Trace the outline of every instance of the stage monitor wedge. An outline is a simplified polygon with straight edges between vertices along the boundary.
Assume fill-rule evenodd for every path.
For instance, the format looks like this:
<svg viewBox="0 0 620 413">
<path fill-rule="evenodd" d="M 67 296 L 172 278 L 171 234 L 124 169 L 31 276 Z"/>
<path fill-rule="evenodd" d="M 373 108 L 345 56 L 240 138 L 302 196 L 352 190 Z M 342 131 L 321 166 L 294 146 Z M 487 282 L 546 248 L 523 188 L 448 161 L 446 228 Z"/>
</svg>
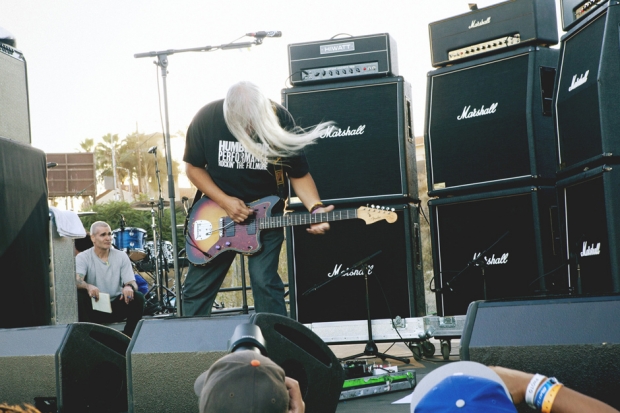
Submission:
<svg viewBox="0 0 620 413">
<path fill-rule="evenodd" d="M 562 37 L 557 82 L 555 89 L 555 104 L 557 139 L 559 158 L 559 177 L 566 177 L 585 168 L 620 161 L 620 118 L 618 114 L 620 107 L 620 56 L 618 52 L 620 45 L 620 2 L 612 1 L 600 6 L 576 25 Z"/>
<path fill-rule="evenodd" d="M 305 148 L 310 170 L 322 199 L 326 204 L 354 202 L 373 203 L 393 199 L 418 198 L 417 172 L 411 110 L 411 87 L 401 76 L 333 84 L 298 87 L 282 90 L 282 102 L 292 115 L 297 125 L 306 128 L 324 121 L 332 121 L 336 123 L 318 142 Z M 290 206 L 302 205 L 293 192 Z"/>
<path fill-rule="evenodd" d="M 616 378 L 620 376 L 620 329 L 616 328 L 620 312 L 620 295 L 579 296 L 491 302 L 475 301 L 468 309 L 461 342 L 461 360 L 475 361 L 487 365 L 501 366 L 556 378 L 568 387 L 609 404 L 620 410 L 620 395 Z M 524 403 L 518 407 L 518 412 L 532 412 L 530 408 Z"/>
<path fill-rule="evenodd" d="M 552 114 L 552 100 L 558 55 L 558 50 L 541 47 L 526 47 L 496 55 L 435 70 L 428 73 L 427 101 L 425 132 L 425 143 L 429 196 L 442 196 L 456 193 L 480 191 L 484 188 L 502 188 L 532 185 L 536 186 L 554 184 L 556 167 L 555 137 Z"/>
</svg>

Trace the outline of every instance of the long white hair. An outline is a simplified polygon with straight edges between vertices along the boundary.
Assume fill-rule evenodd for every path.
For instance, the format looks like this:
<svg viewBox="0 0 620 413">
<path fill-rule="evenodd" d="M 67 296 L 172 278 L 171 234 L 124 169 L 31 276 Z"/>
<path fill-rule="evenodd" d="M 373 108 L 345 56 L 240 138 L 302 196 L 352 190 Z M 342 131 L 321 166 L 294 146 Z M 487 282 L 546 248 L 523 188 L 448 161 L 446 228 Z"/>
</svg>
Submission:
<svg viewBox="0 0 620 413">
<path fill-rule="evenodd" d="M 305 130 L 297 126 L 293 130 L 287 131 L 280 126 L 274 105 L 263 93 L 257 85 L 247 81 L 242 81 L 230 87 L 224 101 L 224 115 L 227 126 L 232 134 L 246 149 L 258 159 L 263 161 L 274 162 L 276 158 L 289 156 L 295 154 L 324 134 L 334 122 L 323 122 L 311 128 Z"/>
</svg>

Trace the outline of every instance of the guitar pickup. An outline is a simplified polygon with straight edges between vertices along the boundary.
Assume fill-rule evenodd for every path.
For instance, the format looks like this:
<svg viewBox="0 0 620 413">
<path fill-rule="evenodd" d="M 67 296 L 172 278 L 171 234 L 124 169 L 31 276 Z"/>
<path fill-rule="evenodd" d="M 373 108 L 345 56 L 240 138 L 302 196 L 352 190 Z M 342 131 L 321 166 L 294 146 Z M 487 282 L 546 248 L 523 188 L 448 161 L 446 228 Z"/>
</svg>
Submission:
<svg viewBox="0 0 620 413">
<path fill-rule="evenodd" d="M 244 225 L 246 225 L 247 230 L 247 234 L 251 235 L 255 235 L 257 232 L 256 220 L 253 215 L 252 217 L 248 218 L 244 223 Z"/>
<path fill-rule="evenodd" d="M 223 217 L 221 218 L 220 219 L 220 238 L 225 237 L 234 237 L 235 233 L 235 224 L 233 220 L 229 217 Z"/>
</svg>

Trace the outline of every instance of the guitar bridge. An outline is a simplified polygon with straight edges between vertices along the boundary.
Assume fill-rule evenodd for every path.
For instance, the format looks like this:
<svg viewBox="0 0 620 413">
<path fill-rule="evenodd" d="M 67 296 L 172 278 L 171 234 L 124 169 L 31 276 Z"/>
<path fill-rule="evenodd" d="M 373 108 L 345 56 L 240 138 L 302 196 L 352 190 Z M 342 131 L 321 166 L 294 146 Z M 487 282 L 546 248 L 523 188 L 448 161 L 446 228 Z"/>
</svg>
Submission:
<svg viewBox="0 0 620 413">
<path fill-rule="evenodd" d="M 227 237 L 234 237 L 235 233 L 235 224 L 233 220 L 229 217 L 223 217 L 221 218 L 220 219 L 220 238 Z"/>
</svg>

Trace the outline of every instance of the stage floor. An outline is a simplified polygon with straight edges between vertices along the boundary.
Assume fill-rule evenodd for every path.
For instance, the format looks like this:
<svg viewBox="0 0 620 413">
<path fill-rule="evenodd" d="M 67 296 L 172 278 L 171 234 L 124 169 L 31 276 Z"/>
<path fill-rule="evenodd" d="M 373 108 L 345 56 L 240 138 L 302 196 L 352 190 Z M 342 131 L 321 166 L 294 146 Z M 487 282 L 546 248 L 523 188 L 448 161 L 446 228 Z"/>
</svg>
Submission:
<svg viewBox="0 0 620 413">
<path fill-rule="evenodd" d="M 397 361 L 390 361 L 393 366 L 397 365 L 400 370 L 414 370 L 416 374 L 416 383 L 432 370 L 446 363 L 459 360 L 459 340 L 452 340 L 449 360 L 444 360 L 440 351 L 440 344 L 438 340 L 430 339 L 436 348 L 435 356 L 416 361 L 407 346 L 403 342 L 391 343 L 381 343 L 377 344 L 379 351 L 394 356 L 409 358 L 409 364 L 403 364 Z M 339 402 L 336 413 L 374 413 L 378 412 L 393 413 L 406 413 L 410 411 L 409 404 L 391 404 L 405 397 L 414 390 L 410 389 L 351 399 Z M 346 345 L 333 345 L 329 346 L 338 358 L 342 358 L 363 352 L 365 344 L 348 344 Z M 385 364 L 379 359 L 369 358 L 369 363 Z"/>
</svg>

